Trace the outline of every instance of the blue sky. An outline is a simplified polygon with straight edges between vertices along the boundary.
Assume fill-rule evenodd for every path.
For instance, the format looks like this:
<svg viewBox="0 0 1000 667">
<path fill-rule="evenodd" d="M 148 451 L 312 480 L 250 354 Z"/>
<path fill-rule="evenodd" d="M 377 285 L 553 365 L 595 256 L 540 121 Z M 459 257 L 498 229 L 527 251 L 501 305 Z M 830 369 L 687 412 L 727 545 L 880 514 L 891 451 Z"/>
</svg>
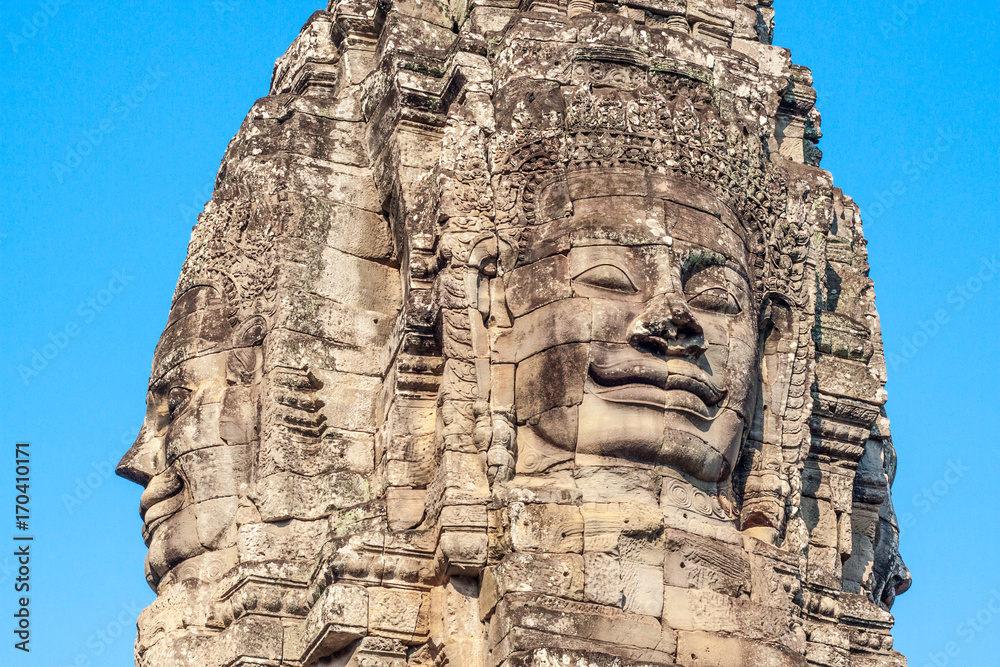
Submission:
<svg viewBox="0 0 1000 667">
<path fill-rule="evenodd" d="M 30 440 L 33 454 L 33 653 L 14 652 L 8 626 L 13 612 L 11 527 L 0 529 L 0 619 L 0 663 L 46 667 L 130 665 L 135 614 L 153 598 L 143 579 L 137 487 L 109 474 L 140 426 L 152 350 L 163 325 L 196 213 L 207 198 L 223 152 L 253 101 L 267 92 L 271 67 L 319 2 L 300 0 L 101 3 L 100 9 L 79 0 L 6 0 L 0 20 L 0 257 L 4 314 L 0 321 L 0 507 L 13 508 L 13 443 Z M 890 366 L 890 415 L 901 464 L 895 494 L 903 529 L 903 550 L 916 584 L 897 604 L 897 645 L 916 667 L 993 664 L 999 651 L 1000 611 L 1000 523 L 992 506 L 996 503 L 998 410 L 1000 238 L 998 218 L 997 2 L 940 3 L 920 0 L 861 3 L 778 0 L 777 44 L 791 48 L 796 62 L 813 68 L 824 120 L 824 165 L 862 206 Z"/>
</svg>

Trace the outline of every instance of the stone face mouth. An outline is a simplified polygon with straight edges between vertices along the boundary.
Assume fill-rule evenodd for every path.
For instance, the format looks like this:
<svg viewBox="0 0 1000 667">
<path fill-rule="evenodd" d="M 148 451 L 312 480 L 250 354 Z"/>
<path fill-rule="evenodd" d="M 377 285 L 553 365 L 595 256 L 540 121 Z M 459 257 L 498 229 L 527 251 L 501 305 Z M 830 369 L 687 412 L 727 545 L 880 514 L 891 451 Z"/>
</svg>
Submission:
<svg viewBox="0 0 1000 667">
<path fill-rule="evenodd" d="M 589 371 L 591 382 L 589 392 L 611 402 L 626 403 L 661 408 L 674 408 L 691 411 L 705 418 L 711 418 L 711 408 L 721 403 L 725 396 L 725 391 L 717 387 L 707 373 L 685 358 L 664 359 L 640 353 L 629 346 L 595 345 Z"/>
<path fill-rule="evenodd" d="M 180 510 L 184 506 L 183 481 L 179 475 L 171 468 L 151 480 L 140 500 L 140 515 L 144 521 L 143 537 L 148 547 L 155 531 L 160 525 Z"/>
</svg>

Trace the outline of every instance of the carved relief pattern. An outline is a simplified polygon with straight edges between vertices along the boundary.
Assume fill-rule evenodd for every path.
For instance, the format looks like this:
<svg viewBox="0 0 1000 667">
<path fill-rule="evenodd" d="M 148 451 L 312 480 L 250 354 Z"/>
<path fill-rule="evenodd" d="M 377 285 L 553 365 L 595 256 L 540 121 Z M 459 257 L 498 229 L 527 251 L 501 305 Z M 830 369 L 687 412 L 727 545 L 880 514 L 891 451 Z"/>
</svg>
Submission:
<svg viewBox="0 0 1000 667">
<path fill-rule="evenodd" d="M 770 44 L 772 4 L 697 0 L 643 3 L 512 6 L 338 1 L 316 14 L 276 67 L 271 96 L 259 102 L 227 153 L 214 195 L 192 236 L 163 345 L 167 350 L 225 330 L 233 342 L 176 358 L 190 382 L 169 387 L 154 411 L 196 421 L 198 437 L 213 440 L 183 483 L 221 489 L 202 506 L 181 503 L 151 545 L 157 601 L 142 616 L 135 656 L 142 667 L 262 665 L 380 667 L 763 664 L 841 667 L 906 664 L 892 649 L 891 601 L 909 585 L 890 499 L 896 458 L 884 409 L 885 366 L 858 210 L 818 167 L 818 116 L 810 73 Z M 161 431 L 148 424 L 120 471 L 165 496 L 151 516 L 165 509 L 178 477 L 170 466 L 152 466 Z M 160 564 L 156 540 L 199 547 L 179 563 Z M 182 298 L 197 286 L 215 287 L 221 297 Z"/>
<path fill-rule="evenodd" d="M 213 200 L 206 205 L 206 209 L 199 217 L 175 293 L 175 299 L 195 285 L 204 284 L 217 286 L 225 292 L 229 305 L 228 315 L 232 325 L 253 315 L 272 313 L 274 308 L 276 281 L 276 268 L 274 243 L 277 233 L 266 220 L 267 212 L 253 210 L 246 201 L 217 201 Z"/>
</svg>

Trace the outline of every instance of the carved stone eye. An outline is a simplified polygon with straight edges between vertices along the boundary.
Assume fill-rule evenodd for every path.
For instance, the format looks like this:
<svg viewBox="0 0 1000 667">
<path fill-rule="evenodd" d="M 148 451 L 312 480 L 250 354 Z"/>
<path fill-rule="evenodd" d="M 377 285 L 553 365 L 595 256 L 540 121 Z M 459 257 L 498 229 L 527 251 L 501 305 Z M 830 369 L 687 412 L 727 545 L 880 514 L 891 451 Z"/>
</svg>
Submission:
<svg viewBox="0 0 1000 667">
<path fill-rule="evenodd" d="M 175 413 L 182 409 L 187 402 L 191 394 L 189 389 L 182 387 L 172 387 L 168 393 L 167 398 L 168 411 L 170 416 L 173 417 Z"/>
<path fill-rule="evenodd" d="M 702 310 L 722 313 L 730 315 L 735 315 L 740 313 L 742 309 L 734 296 L 725 289 L 720 287 L 711 287 L 693 296 L 689 296 L 688 301 L 689 305 Z"/>
<path fill-rule="evenodd" d="M 737 315 L 743 310 L 737 298 L 727 286 L 727 282 L 724 270 L 721 266 L 708 266 L 691 275 L 685 282 L 684 289 L 689 305 L 703 311 L 721 313 L 729 315 Z"/>
<path fill-rule="evenodd" d="M 605 264 L 591 268 L 578 275 L 574 280 L 579 283 L 591 286 L 630 294 L 634 294 L 637 290 L 631 280 L 624 271 L 614 266 Z"/>
</svg>

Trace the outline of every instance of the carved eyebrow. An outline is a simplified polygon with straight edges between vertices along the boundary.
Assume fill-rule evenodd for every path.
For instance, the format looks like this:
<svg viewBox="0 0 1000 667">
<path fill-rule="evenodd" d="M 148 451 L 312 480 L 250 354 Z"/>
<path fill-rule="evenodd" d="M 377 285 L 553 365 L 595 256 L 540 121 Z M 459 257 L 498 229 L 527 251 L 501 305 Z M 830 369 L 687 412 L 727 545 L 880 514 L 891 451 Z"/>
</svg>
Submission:
<svg viewBox="0 0 1000 667">
<path fill-rule="evenodd" d="M 171 389 L 172 382 L 176 377 L 178 373 L 178 366 L 174 366 L 163 372 L 157 377 L 151 380 L 148 387 L 148 391 L 160 397 L 165 396 L 167 392 Z"/>
<path fill-rule="evenodd" d="M 606 266 L 614 268 L 620 271 L 632 280 L 631 272 L 619 262 L 614 259 L 600 258 L 596 261 L 578 270 L 571 271 L 571 278 L 575 280 L 578 277 L 594 269 Z"/>
<path fill-rule="evenodd" d="M 682 278 L 685 280 L 699 270 L 713 266 L 725 266 L 730 263 L 726 257 L 719 253 L 714 251 L 703 249 L 694 249 L 687 252 L 682 262 L 681 270 Z"/>
<path fill-rule="evenodd" d="M 701 248 L 697 248 L 687 252 L 682 262 L 681 271 L 682 282 L 685 282 L 700 270 L 714 266 L 727 267 L 746 281 L 749 287 L 750 281 L 744 270 L 729 258 L 715 251 Z"/>
<path fill-rule="evenodd" d="M 151 396 L 155 397 L 156 400 L 165 400 L 171 388 L 169 380 L 162 378 L 150 385 L 148 392 Z"/>
</svg>

